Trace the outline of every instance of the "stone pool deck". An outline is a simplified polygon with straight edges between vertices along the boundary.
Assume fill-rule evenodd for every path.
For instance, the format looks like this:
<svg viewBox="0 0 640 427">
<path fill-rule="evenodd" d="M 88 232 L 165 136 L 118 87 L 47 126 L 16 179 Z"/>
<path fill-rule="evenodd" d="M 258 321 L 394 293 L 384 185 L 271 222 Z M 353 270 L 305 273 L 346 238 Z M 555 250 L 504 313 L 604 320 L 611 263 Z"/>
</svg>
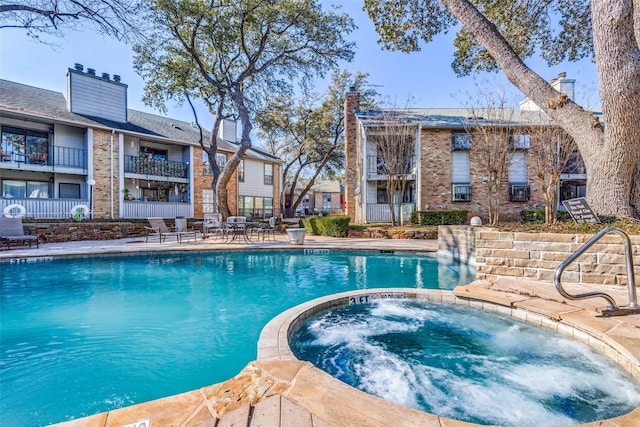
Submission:
<svg viewBox="0 0 640 427">
<path fill-rule="evenodd" d="M 288 327 L 298 319 L 330 303 L 336 297 L 325 297 L 288 310 L 271 321 L 262 332 L 258 345 L 258 360 L 250 363 L 235 378 L 193 391 L 58 424 L 57 427 L 129 427 L 192 426 L 202 427 L 249 426 L 315 427 L 336 426 L 393 426 L 468 427 L 474 424 L 448 419 L 399 406 L 351 388 L 308 363 L 295 360 L 288 347 Z M 449 303 L 461 304 L 509 315 L 568 335 L 588 344 L 609 357 L 636 378 L 640 379 L 640 315 L 605 318 L 598 313 L 606 305 L 602 298 L 579 301 L 565 301 L 557 293 L 551 283 L 506 279 L 493 282 L 478 281 L 449 291 L 404 289 L 414 297 Z M 0 261 L 28 262 L 30 258 L 57 256 L 87 256 L 91 254 L 132 254 L 144 252 L 264 248 L 292 249 L 285 236 L 278 236 L 277 242 L 250 244 L 228 244 L 207 240 L 188 243 L 144 243 L 143 239 L 45 244 L 38 249 L 14 249 L 0 252 Z M 340 249 L 433 252 L 437 250 L 437 241 L 409 240 L 341 239 L 308 236 L 299 250 Z M 630 413 L 613 419 L 584 423 L 581 427 L 640 427 L 640 407 Z M 626 290 L 609 288 L 609 292 L 623 305 L 627 303 Z M 345 293 L 355 295 L 377 290 Z"/>
</svg>

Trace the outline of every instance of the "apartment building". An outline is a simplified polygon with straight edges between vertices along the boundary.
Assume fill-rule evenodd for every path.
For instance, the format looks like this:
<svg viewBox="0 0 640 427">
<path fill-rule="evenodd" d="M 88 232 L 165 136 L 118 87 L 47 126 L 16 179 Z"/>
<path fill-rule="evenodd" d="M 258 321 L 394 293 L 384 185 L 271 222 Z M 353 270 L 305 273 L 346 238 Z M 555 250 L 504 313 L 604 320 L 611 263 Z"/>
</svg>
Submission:
<svg viewBox="0 0 640 427">
<path fill-rule="evenodd" d="M 200 218 L 204 213 L 213 211 L 213 192 L 211 188 L 211 169 L 206 155 L 200 146 L 198 129 L 190 123 L 127 108 L 127 88 L 118 75 L 98 74 L 93 69 L 77 64 L 67 72 L 67 95 L 0 79 L 0 207 L 11 214 L 34 218 L 67 218 L 86 207 L 93 218 L 145 218 L 155 216 L 166 218 Z M 277 214 L 275 207 L 279 206 L 281 160 L 257 149 L 250 149 L 227 188 L 232 213 L 264 218 Z M 217 163 L 222 167 L 237 149 L 236 124 L 226 120 L 218 136 Z M 210 132 L 204 131 L 204 141 L 208 145 Z"/>
<path fill-rule="evenodd" d="M 493 111 L 487 109 L 416 109 L 402 110 L 403 120 L 411 130 L 412 146 L 406 156 L 405 168 L 401 172 L 406 183 L 404 194 L 396 194 L 397 201 L 402 200 L 401 218 L 407 222 L 412 211 L 436 209 L 465 209 L 472 216 L 488 217 L 488 174 L 481 166 L 480 153 L 473 146 L 482 136 L 481 126 L 490 126 Z M 345 185 L 346 213 L 358 224 L 392 221 L 386 189 L 388 177 L 380 166 L 385 160 L 380 153 L 380 145 L 385 137 L 394 132 L 395 123 L 385 121 L 381 111 L 359 111 L 359 93 L 352 91 L 347 94 L 345 104 L 345 148 L 346 152 Z M 530 160 L 531 137 L 527 133 L 530 128 L 554 127 L 553 123 L 529 100 L 524 100 L 518 108 L 501 109 L 501 114 L 509 119 L 504 121 L 512 149 L 509 155 L 507 176 L 508 182 L 501 197 L 501 219 L 516 219 L 522 209 L 545 207 L 542 191 Z M 584 196 L 586 187 L 586 172 L 578 156 L 563 173 L 558 191 L 560 200 Z M 573 99 L 575 80 L 569 79 L 562 73 L 550 83 L 558 90 Z M 558 141 L 547 141 L 554 145 Z"/>
</svg>

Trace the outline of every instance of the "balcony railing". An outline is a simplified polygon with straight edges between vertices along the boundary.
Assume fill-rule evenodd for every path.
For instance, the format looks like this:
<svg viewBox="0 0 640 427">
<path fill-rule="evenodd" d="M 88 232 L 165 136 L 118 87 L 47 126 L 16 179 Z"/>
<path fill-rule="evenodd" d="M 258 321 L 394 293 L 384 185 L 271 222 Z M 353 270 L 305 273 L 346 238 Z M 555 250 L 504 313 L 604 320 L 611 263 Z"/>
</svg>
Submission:
<svg viewBox="0 0 640 427">
<path fill-rule="evenodd" d="M 188 177 L 188 164 L 184 162 L 159 160 L 155 159 L 150 159 L 146 157 L 134 156 L 128 156 L 125 161 L 125 172 L 146 175 L 151 175 L 167 177 L 186 178 Z"/>
<path fill-rule="evenodd" d="M 391 222 L 391 211 L 388 204 L 368 204 L 366 207 L 366 223 L 384 223 Z M 402 222 L 408 222 L 412 213 L 415 209 L 415 203 L 402 203 Z"/>
<path fill-rule="evenodd" d="M 385 159 L 374 155 L 367 155 L 367 172 L 370 179 L 376 179 L 380 176 L 386 176 L 389 170 L 385 166 Z M 401 171 L 399 171 L 399 174 L 406 175 L 411 179 L 415 179 L 415 164 L 416 166 L 415 158 L 406 158 Z"/>
<path fill-rule="evenodd" d="M 59 166 L 75 168 L 80 168 L 86 170 L 88 165 L 87 154 L 87 150 L 74 148 L 54 146 L 54 161 L 56 166 Z"/>
<path fill-rule="evenodd" d="M 85 199 L 54 199 L 32 198 L 12 198 L 10 199 L 0 199 L 0 209 L 4 210 L 5 207 L 14 204 L 22 205 L 26 211 L 25 218 L 44 219 L 57 219 L 72 218 L 71 212 L 74 206 L 81 205 L 89 206 L 89 201 Z"/>
<path fill-rule="evenodd" d="M 180 217 L 191 218 L 191 205 L 188 203 L 163 202 L 122 201 L 122 218 L 147 218 L 152 217 L 173 218 Z"/>
<path fill-rule="evenodd" d="M 53 146 L 52 148 L 53 156 L 49 156 L 49 152 L 2 152 L 0 155 L 0 162 L 5 163 L 16 163 L 29 164 L 43 166 L 59 166 L 87 170 L 87 150 L 67 147 Z"/>
</svg>

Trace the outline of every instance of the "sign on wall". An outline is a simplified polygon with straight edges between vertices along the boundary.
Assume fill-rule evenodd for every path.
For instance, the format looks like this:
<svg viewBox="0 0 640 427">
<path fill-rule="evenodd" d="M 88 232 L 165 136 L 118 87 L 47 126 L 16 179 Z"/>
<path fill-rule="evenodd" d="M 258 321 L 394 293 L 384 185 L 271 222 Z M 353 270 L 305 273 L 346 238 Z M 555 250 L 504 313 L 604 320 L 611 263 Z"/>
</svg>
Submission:
<svg viewBox="0 0 640 427">
<path fill-rule="evenodd" d="M 562 202 L 565 207 L 571 216 L 577 224 L 593 224 L 600 223 L 599 218 L 588 204 L 585 198 L 582 197 L 573 199 L 565 200 Z"/>
</svg>

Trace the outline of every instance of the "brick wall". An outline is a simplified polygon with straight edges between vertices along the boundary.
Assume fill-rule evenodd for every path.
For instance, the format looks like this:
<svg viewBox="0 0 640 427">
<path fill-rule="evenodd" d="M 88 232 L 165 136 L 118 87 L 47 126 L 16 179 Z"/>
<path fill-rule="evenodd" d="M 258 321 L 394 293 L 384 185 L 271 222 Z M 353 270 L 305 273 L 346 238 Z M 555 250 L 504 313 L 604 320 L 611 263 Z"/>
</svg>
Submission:
<svg viewBox="0 0 640 427">
<path fill-rule="evenodd" d="M 359 184 L 359 180 L 357 164 L 358 164 L 357 135 L 357 122 L 354 111 L 359 108 L 359 94 L 356 92 L 347 92 L 345 100 L 345 122 L 344 126 L 345 156 L 345 178 L 344 182 L 345 186 L 345 194 L 346 210 L 345 214 L 354 219 L 356 218 L 356 204 L 355 191 Z"/>
<path fill-rule="evenodd" d="M 111 199 L 111 195 L 112 159 L 111 154 L 113 154 L 113 183 L 114 187 L 113 192 L 113 212 L 116 217 L 119 211 L 119 203 L 118 178 L 119 174 L 118 165 L 118 140 L 119 134 L 113 134 L 105 130 L 94 129 L 93 134 L 93 141 L 88 143 L 93 143 L 93 157 L 94 177 L 96 184 L 93 189 L 93 202 L 94 218 L 99 219 L 103 219 L 110 218 L 112 208 L 110 203 Z M 113 153 L 109 152 L 112 147 Z M 113 145 L 111 139 L 113 136 Z"/>
<path fill-rule="evenodd" d="M 455 226 L 440 226 L 438 233 L 439 254 L 452 256 L 476 265 L 477 278 L 491 280 L 501 277 L 510 277 L 553 281 L 555 272 L 558 266 L 590 239 L 594 235 L 578 234 L 503 232 L 487 227 Z M 616 235 L 607 235 L 591 247 L 564 271 L 562 278 L 563 283 L 579 283 L 617 285 L 627 285 L 626 267 L 622 239 Z M 640 263 L 640 236 L 630 236 L 634 255 L 634 264 Z M 636 270 L 635 279 L 636 283 L 640 283 L 640 277 Z"/>
<path fill-rule="evenodd" d="M 193 192 L 194 210 L 194 218 L 203 218 L 203 189 L 211 189 L 212 175 L 205 175 L 203 165 L 201 161 L 197 161 L 203 158 L 203 151 L 201 147 L 194 147 L 194 154 L 193 158 L 198 160 L 195 160 L 194 171 L 194 188 Z M 234 216 L 237 212 L 237 169 L 227 186 L 228 206 Z M 274 171 L 274 180 L 275 178 L 275 169 Z"/>
<path fill-rule="evenodd" d="M 472 149 L 470 153 L 470 181 L 472 189 L 471 202 L 451 202 L 451 129 L 423 129 L 421 134 L 420 147 L 421 158 L 420 199 L 417 205 L 417 210 L 423 210 L 427 204 L 432 209 L 441 209 L 444 203 L 450 209 L 465 209 L 469 211 L 469 217 L 479 216 L 486 222 L 488 218 L 488 188 L 482 177 L 488 175 L 480 166 L 479 154 Z M 530 200 L 526 202 L 508 202 L 508 181 L 503 185 L 502 201 L 500 216 L 501 220 L 518 220 L 520 211 L 536 204 L 541 208 L 545 207 L 539 181 L 532 170 L 532 162 L 528 157 L 527 161 L 528 173 L 528 180 L 531 190 Z"/>
</svg>

